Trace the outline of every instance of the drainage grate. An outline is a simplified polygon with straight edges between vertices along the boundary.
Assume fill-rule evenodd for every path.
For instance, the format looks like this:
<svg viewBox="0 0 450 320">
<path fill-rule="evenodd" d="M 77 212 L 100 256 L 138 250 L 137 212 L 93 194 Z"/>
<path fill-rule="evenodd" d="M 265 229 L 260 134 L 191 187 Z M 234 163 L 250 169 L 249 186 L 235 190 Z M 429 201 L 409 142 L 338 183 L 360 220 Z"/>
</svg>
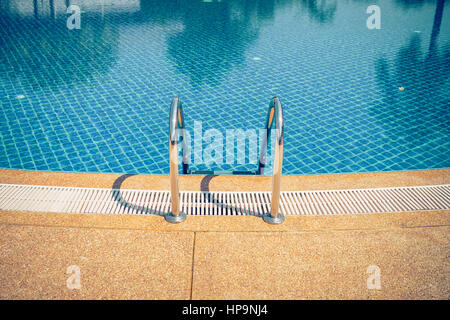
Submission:
<svg viewBox="0 0 450 320">
<path fill-rule="evenodd" d="M 75 213 L 126 214 L 149 214 L 164 215 L 170 211 L 170 192 L 166 191 L 62 187 L 27 185 L 0 184 L 0 210 Z M 317 215 L 350 214 L 435 210 L 450 210 L 450 185 L 429 186 L 345 190 L 299 191 L 282 192 L 280 208 L 281 212 L 286 215 Z M 188 215 L 251 215 L 260 216 L 270 211 L 271 192 L 180 192 L 181 210 Z"/>
</svg>

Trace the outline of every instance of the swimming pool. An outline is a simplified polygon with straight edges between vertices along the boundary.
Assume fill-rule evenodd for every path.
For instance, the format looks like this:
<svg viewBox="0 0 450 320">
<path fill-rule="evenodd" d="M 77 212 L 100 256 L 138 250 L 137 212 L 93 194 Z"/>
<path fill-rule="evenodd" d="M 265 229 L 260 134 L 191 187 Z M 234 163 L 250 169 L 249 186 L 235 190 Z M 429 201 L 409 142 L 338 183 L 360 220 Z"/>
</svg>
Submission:
<svg viewBox="0 0 450 320">
<path fill-rule="evenodd" d="M 318 174 L 450 168 L 450 18 L 450 7 L 443 8 L 444 1 L 393 1 L 223 0 L 219 1 L 167 0 L 52 1 L 12 0 L 1 4 L 0 23 L 0 168 L 80 172 L 168 174 L 168 117 L 171 98 L 178 95 L 183 102 L 187 128 L 194 128 L 194 121 L 201 121 L 202 131 L 213 128 L 224 133 L 228 129 L 263 129 L 269 99 L 276 94 L 283 102 L 285 125 L 284 174 Z M 369 30 L 366 26 L 367 6 L 377 4 L 381 10 L 381 30 Z M 81 29 L 68 30 L 66 5 L 70 3 L 81 7 Z M 214 164 L 208 167 L 226 170 L 254 170 L 255 164 L 241 164 Z M 202 169 L 203 164 L 192 164 Z"/>
</svg>

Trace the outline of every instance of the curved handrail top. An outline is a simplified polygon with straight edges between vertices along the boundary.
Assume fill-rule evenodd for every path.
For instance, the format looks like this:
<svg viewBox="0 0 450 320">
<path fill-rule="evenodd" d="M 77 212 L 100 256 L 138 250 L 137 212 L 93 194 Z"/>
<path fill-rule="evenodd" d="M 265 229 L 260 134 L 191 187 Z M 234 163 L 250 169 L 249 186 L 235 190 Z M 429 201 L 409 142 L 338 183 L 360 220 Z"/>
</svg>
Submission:
<svg viewBox="0 0 450 320">
<path fill-rule="evenodd" d="M 275 121 L 275 128 L 279 130 L 277 132 L 278 144 L 281 144 L 283 142 L 284 132 L 284 125 L 283 114 L 282 105 L 280 99 L 276 96 L 272 98 L 269 109 L 269 115 L 267 123 L 266 128 L 267 129 L 271 128 L 272 126 L 273 121 Z M 273 115 L 271 111 L 271 110 L 273 109 L 274 110 Z"/>
<path fill-rule="evenodd" d="M 179 126 L 183 121 L 182 116 L 183 118 L 182 111 L 182 106 L 179 97 L 174 97 L 172 100 L 170 109 L 169 126 L 169 137 L 171 144 L 175 144 L 177 141 L 177 130 Z M 178 117 L 179 113 L 180 115 L 180 120 Z"/>
</svg>

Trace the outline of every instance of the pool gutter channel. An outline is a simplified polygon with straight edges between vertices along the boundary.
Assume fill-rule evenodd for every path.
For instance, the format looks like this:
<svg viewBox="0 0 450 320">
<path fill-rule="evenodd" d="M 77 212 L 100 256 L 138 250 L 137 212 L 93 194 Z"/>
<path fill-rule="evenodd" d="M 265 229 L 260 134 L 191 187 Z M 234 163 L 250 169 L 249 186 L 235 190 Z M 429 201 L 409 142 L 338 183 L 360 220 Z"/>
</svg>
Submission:
<svg viewBox="0 0 450 320">
<path fill-rule="evenodd" d="M 68 187 L 8 184 L 0 184 L 0 210 L 15 211 L 103 214 L 167 215 L 171 210 L 171 200 L 170 191 L 122 189 Z M 283 215 L 292 216 L 305 216 L 402 212 L 441 210 L 450 210 L 450 184 L 442 185 L 398 187 L 365 189 L 326 190 L 310 191 L 282 191 L 280 197 L 280 211 Z M 271 204 L 271 192 L 219 192 L 181 191 L 180 196 L 180 210 L 188 216 L 262 216 L 270 212 Z"/>
</svg>

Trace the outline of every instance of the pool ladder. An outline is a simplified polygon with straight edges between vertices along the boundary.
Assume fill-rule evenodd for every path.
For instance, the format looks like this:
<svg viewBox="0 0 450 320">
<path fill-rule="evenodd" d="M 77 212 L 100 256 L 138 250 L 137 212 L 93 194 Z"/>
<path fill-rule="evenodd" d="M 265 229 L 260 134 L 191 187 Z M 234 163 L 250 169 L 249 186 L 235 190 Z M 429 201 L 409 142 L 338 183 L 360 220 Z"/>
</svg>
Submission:
<svg viewBox="0 0 450 320">
<path fill-rule="evenodd" d="M 285 219 L 283 214 L 279 213 L 283 155 L 284 133 L 284 128 L 282 106 L 280 99 L 276 96 L 271 99 L 266 120 L 266 131 L 260 152 L 258 168 L 256 171 L 193 171 L 189 169 L 189 155 L 187 142 L 185 134 L 185 128 L 182 104 L 179 97 L 174 97 L 171 102 L 169 122 L 169 150 L 170 172 L 171 212 L 164 216 L 167 221 L 173 223 L 178 223 L 186 220 L 186 214 L 180 210 L 179 180 L 178 145 L 179 130 L 181 129 L 181 133 L 183 148 L 183 174 L 228 175 L 237 175 L 241 174 L 258 175 L 263 175 L 266 160 L 267 152 L 267 144 L 273 127 L 276 135 L 272 182 L 272 199 L 270 212 L 263 215 L 263 220 L 272 224 L 281 224 Z"/>
</svg>

